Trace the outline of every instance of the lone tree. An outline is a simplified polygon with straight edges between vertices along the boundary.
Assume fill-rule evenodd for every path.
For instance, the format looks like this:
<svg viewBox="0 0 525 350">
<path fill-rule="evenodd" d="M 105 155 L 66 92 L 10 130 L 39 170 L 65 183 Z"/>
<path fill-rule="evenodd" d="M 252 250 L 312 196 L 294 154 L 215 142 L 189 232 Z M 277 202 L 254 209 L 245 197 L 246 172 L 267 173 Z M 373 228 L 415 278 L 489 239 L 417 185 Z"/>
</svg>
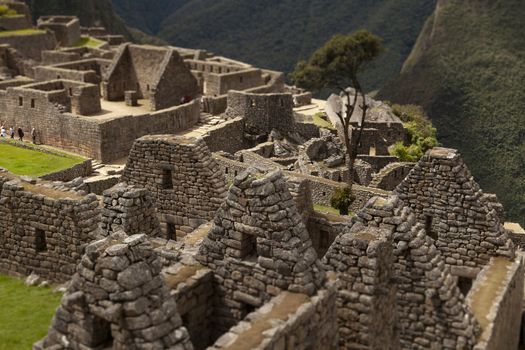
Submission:
<svg viewBox="0 0 525 350">
<path fill-rule="evenodd" d="M 290 74 L 290 78 L 297 86 L 316 91 L 323 89 L 338 89 L 346 98 L 345 107 L 336 112 L 340 122 L 347 154 L 347 165 L 349 173 L 348 184 L 351 189 L 354 179 L 353 172 L 354 164 L 357 157 L 358 147 L 361 140 L 366 115 L 368 107 L 363 89 L 358 79 L 358 75 L 365 67 L 369 63 L 383 51 L 382 39 L 366 30 L 360 30 L 348 35 L 337 34 L 313 53 L 308 61 L 298 61 L 294 71 Z M 353 129 L 351 123 L 351 119 L 356 109 L 359 95 L 362 101 L 361 110 L 361 117 L 357 136 L 353 139 Z M 353 87 L 355 91 L 349 91 L 346 87 Z"/>
</svg>

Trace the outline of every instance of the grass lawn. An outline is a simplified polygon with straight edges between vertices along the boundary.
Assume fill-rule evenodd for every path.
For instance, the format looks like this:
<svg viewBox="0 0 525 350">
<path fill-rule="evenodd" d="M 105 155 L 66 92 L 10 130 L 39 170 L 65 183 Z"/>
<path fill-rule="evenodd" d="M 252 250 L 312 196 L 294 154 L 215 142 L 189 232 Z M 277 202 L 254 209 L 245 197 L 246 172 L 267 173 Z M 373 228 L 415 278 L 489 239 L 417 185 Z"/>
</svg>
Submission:
<svg viewBox="0 0 525 350">
<path fill-rule="evenodd" d="M 40 176 L 61 170 L 82 162 L 85 158 L 65 154 L 61 156 L 45 153 L 40 151 L 17 147 L 14 142 L 6 143 L 1 142 L 0 145 L 0 167 L 2 167 L 17 175 L 24 175 L 36 177 Z"/>
<path fill-rule="evenodd" d="M 323 119 L 321 116 L 324 113 L 318 113 L 312 116 L 313 121 L 313 125 L 314 124 L 320 127 L 332 130 L 336 130 L 335 129 L 331 122 Z"/>
<path fill-rule="evenodd" d="M 7 31 L 0 31 L 0 37 L 5 36 L 21 36 L 37 34 L 45 33 L 45 31 L 43 30 L 34 29 L 30 28 L 31 29 L 26 29 Z"/>
<path fill-rule="evenodd" d="M 83 37 L 73 46 L 76 47 L 90 47 L 95 48 L 101 45 L 103 42 L 94 38 L 90 37 Z"/>
<path fill-rule="evenodd" d="M 39 340 L 46 335 L 53 315 L 59 304 L 62 294 L 60 293 L 53 293 L 51 287 L 31 287 L 25 286 L 24 282 L 16 278 L 0 275 L 0 315 L 0 350 L 24 350 L 31 349 L 33 343 Z"/>
<path fill-rule="evenodd" d="M 318 204 L 314 204 L 314 210 L 327 213 L 338 215 L 340 215 L 338 210 L 332 207 L 320 205 Z"/>
</svg>

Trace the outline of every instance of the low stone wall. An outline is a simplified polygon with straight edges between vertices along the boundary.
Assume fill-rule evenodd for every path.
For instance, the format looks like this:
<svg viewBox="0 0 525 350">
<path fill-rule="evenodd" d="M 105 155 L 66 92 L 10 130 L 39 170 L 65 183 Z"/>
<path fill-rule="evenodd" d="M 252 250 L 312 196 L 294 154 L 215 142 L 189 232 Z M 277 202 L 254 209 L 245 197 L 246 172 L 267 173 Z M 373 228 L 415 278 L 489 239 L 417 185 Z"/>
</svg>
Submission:
<svg viewBox="0 0 525 350">
<path fill-rule="evenodd" d="M 316 250 L 317 254 L 321 259 L 325 254 L 336 238 L 343 230 L 351 225 L 350 218 L 336 215 L 314 212 L 309 217 L 307 223 L 307 227 L 313 246 Z"/>
<path fill-rule="evenodd" d="M 0 44 L 7 44 L 18 51 L 23 56 L 37 61 L 41 61 L 41 52 L 45 50 L 53 50 L 56 48 L 57 44 L 54 34 L 50 32 L 41 31 L 43 32 L 37 32 L 26 35 L 20 35 L 4 36 L 0 37 Z"/>
<path fill-rule="evenodd" d="M 80 163 L 66 169 L 42 176 L 41 177 L 42 179 L 50 181 L 58 181 L 67 182 L 79 177 L 85 177 L 91 175 L 93 171 L 92 164 L 92 159 L 88 159 Z"/>
<path fill-rule="evenodd" d="M 213 274 L 210 270 L 201 267 L 191 276 L 183 281 L 177 281 L 177 273 L 172 277 L 166 277 L 167 284 L 172 288 L 171 293 L 175 300 L 179 314 L 180 314 L 184 325 L 188 331 L 195 350 L 205 349 L 212 341 L 212 336 L 209 324 L 213 311 L 213 297 L 214 293 L 213 284 Z M 183 276 L 187 269 L 192 269 L 192 267 L 185 266 L 178 272 Z M 176 282 L 176 286 L 171 284 Z"/>
<path fill-rule="evenodd" d="M 127 156 L 135 140 L 145 135 L 167 134 L 171 134 L 188 129 L 198 122 L 200 114 L 199 102 L 195 100 L 190 103 L 139 116 L 130 116 L 114 119 L 100 124 L 101 134 L 100 139 L 105 141 L 101 143 L 101 153 L 100 157 L 102 162 L 110 161 L 122 158 Z"/>
<path fill-rule="evenodd" d="M 327 206 L 331 206 L 330 201 L 334 191 L 338 188 L 343 188 L 347 184 L 343 182 L 338 182 L 322 178 L 289 171 L 282 171 L 286 177 L 297 177 L 309 180 L 312 196 L 313 203 Z M 375 196 L 386 197 L 390 192 L 379 189 L 361 186 L 354 184 L 352 188 L 353 193 L 356 198 L 349 209 L 354 212 L 361 209 L 369 199 Z M 249 167 L 254 165 L 226 158 L 216 153 L 212 156 L 217 160 L 223 171 L 228 183 L 232 182 L 233 178 Z"/>
<path fill-rule="evenodd" d="M 284 292 L 272 299 L 262 307 L 249 315 L 220 338 L 208 349 L 213 350 L 234 348 L 240 350 L 310 349 L 321 350 L 331 350 L 337 348 L 338 334 L 336 310 L 336 293 L 333 287 L 319 291 L 315 296 L 309 298 L 304 295 Z M 272 325 L 266 329 L 259 330 L 261 326 Z M 249 331 L 256 326 L 258 330 L 257 333 Z"/>
<path fill-rule="evenodd" d="M 368 163 L 373 166 L 374 172 L 378 172 L 386 166 L 391 163 L 395 162 L 399 162 L 398 158 L 394 156 L 375 156 L 365 155 L 359 154 L 357 158 Z"/>
<path fill-rule="evenodd" d="M 102 195 L 104 191 L 110 188 L 118 183 L 120 179 L 120 175 L 114 175 L 112 176 L 103 176 L 95 178 L 89 178 L 84 181 L 84 183 L 87 187 L 86 192 L 93 193 L 98 195 Z"/>
<path fill-rule="evenodd" d="M 0 176 L 0 252 L 0 270 L 6 273 L 28 275 L 33 272 L 46 279 L 57 282 L 67 281 L 73 274 L 86 245 L 94 239 L 93 234 L 97 228 L 99 217 L 98 200 L 95 195 L 79 196 L 74 193 L 54 190 L 38 185 L 21 183 L 9 175 L 5 176 Z"/>
<path fill-rule="evenodd" d="M 224 151 L 232 154 L 247 147 L 250 147 L 249 141 L 244 138 L 244 122 L 242 118 L 234 118 L 211 128 L 209 130 L 203 137 L 203 138 L 211 152 Z"/>
<path fill-rule="evenodd" d="M 483 329 L 479 341 L 474 348 L 476 350 L 485 350 L 518 349 L 520 337 L 520 326 L 522 319 L 522 312 L 524 276 L 525 270 L 522 252 L 515 261 L 508 261 L 508 265 L 504 271 L 497 269 L 493 269 L 496 262 L 494 257 L 489 263 L 479 274 L 467 298 L 467 302 L 471 307 L 477 317 L 485 317 L 487 324 Z M 476 297 L 476 292 L 480 290 L 486 291 L 489 288 L 497 288 L 497 296 L 491 300 L 492 304 L 487 315 L 480 315 L 476 312 L 478 309 L 474 304 L 477 302 Z M 503 274 L 495 279 L 501 282 L 494 286 L 494 276 L 491 274 Z M 495 258 L 498 259 L 507 259 L 505 258 Z M 482 325 L 485 323 L 480 321 Z"/>
<path fill-rule="evenodd" d="M 0 30 L 5 31 L 19 30 L 29 28 L 31 27 L 31 23 L 25 15 L 17 15 L 15 16 L 0 16 Z"/>
</svg>

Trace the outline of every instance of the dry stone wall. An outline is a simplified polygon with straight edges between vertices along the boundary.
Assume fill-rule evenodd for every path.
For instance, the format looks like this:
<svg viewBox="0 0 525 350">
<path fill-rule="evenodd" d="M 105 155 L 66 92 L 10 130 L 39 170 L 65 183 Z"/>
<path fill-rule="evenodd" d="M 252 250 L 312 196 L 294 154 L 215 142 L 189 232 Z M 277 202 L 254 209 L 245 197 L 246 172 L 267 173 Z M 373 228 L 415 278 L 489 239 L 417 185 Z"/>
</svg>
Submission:
<svg viewBox="0 0 525 350">
<path fill-rule="evenodd" d="M 171 239 L 184 236 L 202 224 L 212 219 L 223 200 L 226 193 L 226 186 L 222 172 L 202 139 L 189 138 L 182 136 L 162 135 L 158 136 L 146 136 L 137 140 L 134 144 L 122 177 L 123 182 L 149 190 L 154 200 L 162 227 L 166 234 L 173 233 Z"/>
<path fill-rule="evenodd" d="M 393 246 L 393 239 L 390 233 L 375 227 L 366 227 L 358 224 L 338 236 L 326 255 L 325 260 L 338 277 L 338 308 L 337 312 L 340 338 L 339 349 L 400 349 L 399 336 L 399 329 L 397 325 L 396 300 L 396 285 L 392 282 L 395 277 Z"/>
<path fill-rule="evenodd" d="M 86 245 L 94 239 L 99 219 L 98 201 L 95 195 L 90 195 L 82 197 L 70 192 L 57 191 L 37 185 L 22 183 L 9 175 L 0 175 L 0 243 L 0 270 L 5 272 L 26 275 L 33 273 L 52 281 L 61 282 L 67 281 L 72 275 Z"/>
<path fill-rule="evenodd" d="M 105 191 L 104 192 L 101 226 L 104 235 L 109 235 L 113 232 L 124 231 L 131 235 L 144 233 L 149 237 L 155 237 L 161 235 L 160 225 L 152 199 L 147 189 L 130 187 L 123 183 L 120 183 L 115 186 Z"/>
<path fill-rule="evenodd" d="M 413 210 L 418 222 L 425 226 L 427 233 L 435 239 L 435 244 L 445 259 L 446 264 L 453 266 L 453 271 L 460 275 L 470 275 L 469 271 L 476 270 L 488 263 L 491 256 L 498 255 L 512 258 L 514 254 L 514 247 L 499 219 L 498 213 L 484 195 L 478 184 L 474 180 L 469 170 L 456 150 L 443 148 L 434 148 L 425 154 L 395 191 L 404 202 Z"/>
<path fill-rule="evenodd" d="M 426 349 L 436 347 L 444 349 L 473 348 L 478 332 L 478 325 L 457 285 L 457 278 L 451 274 L 445 263 L 444 258 L 434 244 L 433 240 L 426 235 L 423 225 L 419 224 L 413 211 L 396 197 L 396 195 L 388 198 L 372 198 L 363 210 L 358 213 L 355 224 L 370 228 L 377 227 L 388 231 L 392 234 L 396 288 L 396 308 L 400 339 L 401 349 Z M 338 255 L 329 251 L 326 256 L 328 264 L 336 269 L 342 261 Z M 362 292 L 368 294 L 366 289 Z"/>
<path fill-rule="evenodd" d="M 336 349 L 338 337 L 337 332 L 336 303 L 336 290 L 332 287 L 320 291 L 314 296 L 310 298 L 301 294 L 283 292 L 271 300 L 258 310 L 250 314 L 242 321 L 231 329 L 220 338 L 208 349 L 212 350 L 227 349 L 246 349 L 263 350 L 286 349 L 329 350 Z M 261 330 L 262 334 L 253 335 L 252 329 L 257 327 L 258 331 L 268 323 L 272 324 L 270 328 Z"/>
<path fill-rule="evenodd" d="M 48 335 L 34 346 L 34 350 L 85 349 L 105 348 L 120 349 L 158 349 L 189 350 L 193 349 L 187 330 L 182 326 L 182 322 L 175 303 L 160 273 L 162 266 L 158 257 L 147 240 L 146 234 L 127 236 L 122 230 L 104 239 L 94 242 L 87 247 L 84 255 L 53 319 Z"/>
<path fill-rule="evenodd" d="M 201 246 L 197 257 L 198 261 L 212 270 L 215 276 L 215 290 L 218 296 L 214 309 L 214 329 L 222 333 L 239 321 L 252 310 L 261 306 L 282 291 L 287 290 L 293 292 L 314 295 L 324 282 L 325 275 L 304 224 L 286 184 L 282 172 L 276 171 L 265 175 L 256 169 L 250 169 L 235 178 L 226 198 L 215 216 L 214 225 Z"/>
</svg>

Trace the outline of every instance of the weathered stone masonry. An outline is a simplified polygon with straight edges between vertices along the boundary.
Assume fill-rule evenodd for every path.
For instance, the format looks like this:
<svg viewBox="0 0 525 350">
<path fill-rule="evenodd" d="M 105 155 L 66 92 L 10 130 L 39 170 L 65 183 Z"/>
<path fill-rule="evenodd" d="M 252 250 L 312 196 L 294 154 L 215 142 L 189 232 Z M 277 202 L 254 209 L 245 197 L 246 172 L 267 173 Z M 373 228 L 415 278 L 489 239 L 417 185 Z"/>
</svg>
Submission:
<svg viewBox="0 0 525 350">
<path fill-rule="evenodd" d="M 156 349 L 193 350 L 187 331 L 183 326 L 174 301 L 160 273 L 162 266 L 159 259 L 148 242 L 145 234 L 128 237 L 122 230 L 104 239 L 94 242 L 87 247 L 84 255 L 53 319 L 49 334 L 33 348 L 37 350 L 82 349 L 110 348 L 121 350 Z"/>
<path fill-rule="evenodd" d="M 33 272 L 45 278 L 55 281 L 67 281 L 73 273 L 86 245 L 94 239 L 93 233 L 97 230 L 99 219 L 98 201 L 95 195 L 80 197 L 70 192 L 63 192 L 46 189 L 36 185 L 23 184 L 6 176 L 0 176 L 0 247 L 0 270 L 9 273 L 17 273 L 23 275 L 28 275 Z"/>
<path fill-rule="evenodd" d="M 305 226 L 280 171 L 273 172 L 266 176 L 254 169 L 250 169 L 234 179 L 234 183 L 228 192 L 228 196 L 215 216 L 214 225 L 200 248 L 198 260 L 214 272 L 215 278 L 216 303 L 214 309 L 214 330 L 225 331 L 240 320 L 253 309 L 259 307 L 284 290 L 312 295 L 323 285 L 324 273 Z"/>
<path fill-rule="evenodd" d="M 132 185 L 143 187 L 149 190 L 155 202 L 164 234 L 172 239 L 185 235 L 204 223 L 211 220 L 222 202 L 226 192 L 225 180 L 218 164 L 212 157 L 203 139 L 197 139 L 180 136 L 160 135 L 162 136 L 146 136 L 139 139 L 135 142 L 122 177 L 122 181 Z"/>
</svg>

